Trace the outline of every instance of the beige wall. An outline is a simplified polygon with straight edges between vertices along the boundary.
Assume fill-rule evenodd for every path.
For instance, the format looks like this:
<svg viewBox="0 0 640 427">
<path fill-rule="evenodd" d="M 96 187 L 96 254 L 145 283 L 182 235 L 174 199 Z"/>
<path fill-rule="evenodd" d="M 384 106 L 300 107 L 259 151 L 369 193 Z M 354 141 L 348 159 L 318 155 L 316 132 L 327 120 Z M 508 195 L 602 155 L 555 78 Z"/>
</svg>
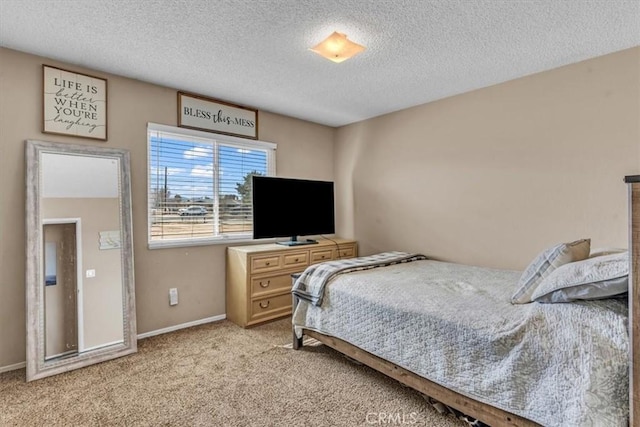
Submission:
<svg viewBox="0 0 640 427">
<path fill-rule="evenodd" d="M 557 242 L 591 236 L 593 246 L 627 246 L 627 203 L 623 175 L 640 173 L 640 48 L 635 48 L 512 81 L 350 125 L 338 130 L 334 150 L 334 167 L 338 196 L 337 204 L 338 234 L 358 239 L 362 255 L 384 250 L 418 251 L 440 259 L 500 268 L 521 269 L 543 248 Z"/>
<path fill-rule="evenodd" d="M 48 59 L 0 48 L 0 181 L 2 185 L 0 196 L 0 310 L 0 368 L 25 361 L 25 254 L 25 193 L 24 140 L 30 139 L 98 145 L 129 149 L 131 157 L 136 303 L 139 333 L 145 332 L 224 314 L 225 245 L 147 250 L 146 187 L 146 123 L 151 122 L 170 125 L 177 125 L 177 101 L 176 90 L 81 68 Z M 101 142 L 41 133 L 42 107 L 42 63 L 80 72 L 85 72 L 108 79 L 108 142 Z M 335 131 L 331 128 L 261 111 L 259 117 L 259 139 L 278 143 L 277 170 L 280 175 L 331 180 L 333 176 L 333 140 Z M 168 305 L 168 290 L 171 286 L 179 289 L 179 304 L 173 308 Z"/>
</svg>

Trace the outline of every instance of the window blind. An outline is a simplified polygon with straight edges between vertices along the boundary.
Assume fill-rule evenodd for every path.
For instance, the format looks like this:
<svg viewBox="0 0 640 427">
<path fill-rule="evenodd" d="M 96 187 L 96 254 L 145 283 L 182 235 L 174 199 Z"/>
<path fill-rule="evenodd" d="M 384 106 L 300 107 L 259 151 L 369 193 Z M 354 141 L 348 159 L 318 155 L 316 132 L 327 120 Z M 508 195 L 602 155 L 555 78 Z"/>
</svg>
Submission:
<svg viewBox="0 0 640 427">
<path fill-rule="evenodd" d="M 148 124 L 148 160 L 149 164 L 148 199 L 149 246 L 203 243 L 234 239 L 251 239 L 252 233 L 251 175 L 275 175 L 275 144 L 159 125 Z"/>
</svg>

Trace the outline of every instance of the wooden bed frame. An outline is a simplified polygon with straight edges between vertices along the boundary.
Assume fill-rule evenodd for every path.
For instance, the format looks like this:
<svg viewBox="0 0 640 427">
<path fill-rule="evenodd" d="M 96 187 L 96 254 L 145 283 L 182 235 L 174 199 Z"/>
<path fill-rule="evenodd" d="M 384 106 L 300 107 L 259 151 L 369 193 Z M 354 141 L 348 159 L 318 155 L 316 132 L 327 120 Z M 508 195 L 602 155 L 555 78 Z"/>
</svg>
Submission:
<svg viewBox="0 0 640 427">
<path fill-rule="evenodd" d="M 516 415 L 477 401 L 450 390 L 445 387 L 421 377 L 416 374 L 386 360 L 378 357 L 340 339 L 322 334 L 315 331 L 304 329 L 303 334 L 315 339 L 345 355 L 362 363 L 442 403 L 479 420 L 491 426 L 514 426 L 525 427 L 539 426 L 539 424 Z M 302 347 L 302 338 L 298 339 L 294 334 L 294 341 L 293 348 L 297 350 Z"/>
<path fill-rule="evenodd" d="M 640 427 L 640 272 L 639 268 L 640 264 L 640 175 L 626 176 L 624 181 L 628 184 L 629 214 L 629 240 L 630 258 L 629 281 L 629 314 L 630 354 L 629 388 L 630 410 L 629 427 Z"/>
<path fill-rule="evenodd" d="M 485 423 L 493 427 L 508 426 L 539 426 L 537 423 L 467 397 L 417 375 L 384 359 L 378 357 L 342 340 L 303 328 L 303 334 L 315 339 L 345 355 L 362 363 L 424 394 Z M 629 246 L 630 250 L 629 299 L 629 315 L 630 355 L 629 388 L 630 410 L 629 423 L 630 427 L 640 427 L 640 275 L 640 175 L 625 177 L 629 192 Z M 303 339 L 296 336 L 294 331 L 293 336 L 293 348 L 297 350 L 303 346 Z M 294 311 L 298 301 L 294 295 L 293 304 Z"/>
</svg>

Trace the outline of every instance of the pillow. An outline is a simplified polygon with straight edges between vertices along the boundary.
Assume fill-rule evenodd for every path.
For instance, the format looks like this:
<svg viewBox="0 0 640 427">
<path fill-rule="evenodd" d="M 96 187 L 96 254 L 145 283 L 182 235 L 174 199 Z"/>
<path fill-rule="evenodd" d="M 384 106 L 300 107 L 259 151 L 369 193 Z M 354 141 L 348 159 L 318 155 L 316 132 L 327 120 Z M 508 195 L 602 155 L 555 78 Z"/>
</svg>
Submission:
<svg viewBox="0 0 640 427">
<path fill-rule="evenodd" d="M 567 263 L 586 259 L 589 255 L 590 251 L 590 239 L 583 239 L 568 243 L 563 243 L 549 248 L 536 256 L 526 269 L 519 280 L 516 291 L 511 298 L 511 303 L 516 304 L 522 304 L 532 302 L 531 296 L 541 281 L 555 269 Z"/>
<path fill-rule="evenodd" d="M 627 249 L 617 248 L 595 248 L 597 249 L 592 249 L 589 258 L 591 258 L 599 256 L 615 254 L 625 252 L 627 252 Z"/>
<path fill-rule="evenodd" d="M 552 272 L 540 283 L 531 296 L 532 300 L 545 303 L 568 302 L 579 300 L 590 300 L 608 298 L 624 294 L 628 291 L 629 252 L 623 252 L 590 258 L 582 261 L 574 262 L 561 266 Z"/>
</svg>

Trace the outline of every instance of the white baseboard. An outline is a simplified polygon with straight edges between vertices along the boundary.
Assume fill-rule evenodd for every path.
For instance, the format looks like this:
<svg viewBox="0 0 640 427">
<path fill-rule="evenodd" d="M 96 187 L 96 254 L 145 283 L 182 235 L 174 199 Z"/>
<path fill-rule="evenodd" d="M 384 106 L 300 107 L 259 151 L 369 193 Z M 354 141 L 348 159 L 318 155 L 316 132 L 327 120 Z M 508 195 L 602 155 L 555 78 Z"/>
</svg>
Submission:
<svg viewBox="0 0 640 427">
<path fill-rule="evenodd" d="M 0 373 L 8 372 L 11 371 L 24 368 L 26 367 L 26 362 L 21 362 L 19 363 L 6 366 L 0 367 Z"/>
<path fill-rule="evenodd" d="M 224 315 L 220 315 L 202 319 L 173 326 L 156 330 L 143 333 L 136 336 L 138 340 L 146 338 L 187 328 L 194 326 L 205 324 L 226 319 L 226 314 L 222 314 Z M 26 367 L 26 362 L 22 362 L 14 364 L 5 366 L 0 366 L 0 373 L 2 373 L 24 368 Z"/>
<path fill-rule="evenodd" d="M 108 343 L 102 344 L 84 349 L 83 352 L 95 350 L 99 349 L 113 345 L 121 344 L 125 344 L 123 340 L 118 340 L 120 341 L 115 341 Z"/>
<path fill-rule="evenodd" d="M 139 334 L 137 336 L 138 339 L 142 339 L 158 335 L 175 331 L 182 329 L 204 324 L 222 320 L 226 319 L 226 314 L 222 314 L 224 315 L 220 315 L 202 319 L 177 325 L 173 326 Z"/>
</svg>

